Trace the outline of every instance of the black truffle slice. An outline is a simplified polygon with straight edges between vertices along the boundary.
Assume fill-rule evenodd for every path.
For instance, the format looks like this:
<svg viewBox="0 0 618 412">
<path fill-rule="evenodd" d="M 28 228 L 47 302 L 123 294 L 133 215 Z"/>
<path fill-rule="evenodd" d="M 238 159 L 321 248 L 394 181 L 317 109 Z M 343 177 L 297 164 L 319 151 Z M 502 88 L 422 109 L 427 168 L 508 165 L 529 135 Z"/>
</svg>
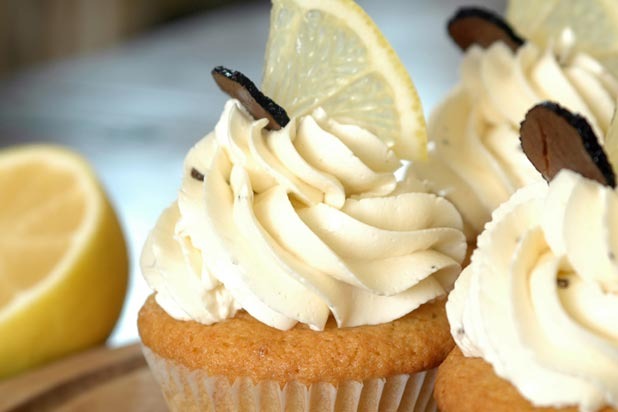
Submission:
<svg viewBox="0 0 618 412">
<path fill-rule="evenodd" d="M 471 7 L 465 7 L 459 9 L 453 17 L 448 22 L 447 28 L 449 34 L 456 44 L 464 51 L 474 43 L 486 49 L 495 42 L 502 41 L 514 51 L 526 42 L 520 36 L 516 34 L 512 27 L 498 15 L 486 9 Z"/>
<path fill-rule="evenodd" d="M 221 90 L 230 96 L 239 100 L 254 118 L 258 119 L 265 118 L 269 120 L 266 128 L 270 130 L 279 130 L 289 122 L 289 118 L 285 110 L 268 97 L 263 94 L 252 81 L 240 72 L 231 70 L 221 66 L 217 66 L 212 70 L 211 74 Z"/>
<path fill-rule="evenodd" d="M 595 180 L 605 185 L 615 188 L 615 176 L 614 171 L 603 149 L 598 142 L 597 138 L 591 127 L 584 117 L 573 113 L 552 102 L 544 102 L 533 107 L 526 115 L 520 127 L 520 139 L 523 150 L 529 159 L 546 180 L 550 180 L 563 168 L 572 170 L 587 178 Z"/>
<path fill-rule="evenodd" d="M 192 168 L 190 173 L 191 177 L 195 179 L 195 180 L 202 181 L 203 183 L 205 176 L 195 168 Z"/>
</svg>

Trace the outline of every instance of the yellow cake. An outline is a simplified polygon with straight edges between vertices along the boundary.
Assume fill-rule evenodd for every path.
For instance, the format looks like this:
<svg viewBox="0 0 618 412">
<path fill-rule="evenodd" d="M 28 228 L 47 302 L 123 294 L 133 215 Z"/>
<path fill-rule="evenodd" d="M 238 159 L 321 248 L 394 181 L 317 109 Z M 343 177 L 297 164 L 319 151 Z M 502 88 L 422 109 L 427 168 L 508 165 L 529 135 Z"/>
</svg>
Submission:
<svg viewBox="0 0 618 412">
<path fill-rule="evenodd" d="M 440 411 L 445 412 L 455 411 L 460 412 L 511 412 L 515 411 L 522 412 L 579 412 L 577 407 L 554 408 L 550 407 L 535 407 L 530 401 L 523 397 L 511 383 L 495 374 L 491 365 L 480 358 L 464 357 L 460 349 L 456 347 L 443 362 L 438 371 L 435 386 L 435 396 Z M 617 412 L 614 408 L 604 407 L 597 412 Z"/>
<path fill-rule="evenodd" d="M 249 388 L 271 386 L 272 398 L 279 398 L 283 392 L 289 400 L 290 393 L 296 393 L 297 400 L 305 402 L 308 395 L 305 388 L 315 384 L 320 387 L 327 387 L 330 394 L 338 389 L 337 394 L 321 400 L 326 405 L 335 402 L 341 410 L 357 410 L 362 402 L 365 406 L 380 405 L 379 410 L 392 410 L 402 403 L 401 410 L 413 410 L 414 404 L 430 406 L 434 370 L 453 346 L 444 311 L 444 299 L 428 303 L 400 319 L 386 324 L 348 328 L 338 328 L 332 317 L 321 332 L 315 332 L 300 323 L 289 331 L 281 331 L 263 324 L 242 310 L 233 318 L 208 326 L 190 321 L 177 321 L 164 312 L 151 297 L 140 311 L 138 325 L 146 355 L 161 384 L 164 394 L 175 410 L 189 410 L 193 408 L 219 410 L 226 402 L 233 403 L 233 386 L 244 386 L 246 391 L 243 395 L 247 403 L 259 403 L 258 396 L 262 389 Z M 182 380 L 188 380 L 180 387 Z"/>
</svg>

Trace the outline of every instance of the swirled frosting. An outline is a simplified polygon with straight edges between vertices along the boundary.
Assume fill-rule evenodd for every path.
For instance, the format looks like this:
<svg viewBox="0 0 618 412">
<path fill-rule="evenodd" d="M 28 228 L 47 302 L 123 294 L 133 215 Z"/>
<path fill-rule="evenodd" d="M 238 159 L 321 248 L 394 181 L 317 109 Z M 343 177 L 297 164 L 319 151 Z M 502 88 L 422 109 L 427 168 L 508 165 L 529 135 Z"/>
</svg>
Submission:
<svg viewBox="0 0 618 412">
<path fill-rule="evenodd" d="M 605 136 L 613 114 L 618 91 L 618 82 L 597 61 L 585 54 L 572 52 L 573 39 L 570 31 L 565 31 L 557 43 L 543 51 L 528 41 L 515 52 L 499 41 L 486 50 L 474 45 L 468 49 L 461 65 L 461 81 L 441 105 L 435 109 L 428 123 L 428 134 L 430 141 L 429 160 L 425 163 L 415 163 L 410 169 L 414 175 L 424 181 L 431 192 L 438 193 L 453 202 L 462 215 L 467 238 L 472 241 L 490 218 L 491 212 L 517 189 L 542 178 L 521 150 L 519 139 L 519 126 L 527 111 L 536 104 L 545 100 L 553 101 L 587 118 L 598 136 Z"/>
<path fill-rule="evenodd" d="M 392 151 L 376 136 L 361 128 L 336 122 L 319 109 L 307 116 L 292 119 L 287 126 L 277 131 L 265 130 L 266 119 L 254 120 L 239 102 L 233 99 L 228 101 L 215 130 L 195 145 L 186 156 L 184 177 L 178 200 L 164 212 L 149 238 L 143 252 L 142 267 L 145 277 L 156 293 L 156 300 L 171 316 L 183 320 L 191 319 L 208 324 L 232 317 L 241 307 L 263 323 L 284 330 L 301 321 L 316 330 L 322 329 L 331 313 L 341 327 L 388 322 L 405 315 L 420 305 L 450 291 L 467 248 L 460 215 L 448 201 L 424 191 L 420 182 L 397 182 L 394 173 L 402 165 Z M 191 175 L 204 177 L 202 182 Z"/>
<path fill-rule="evenodd" d="M 481 357 L 492 364 L 497 374 L 513 383 L 522 394 L 537 406 L 578 406 L 583 411 L 594 411 L 605 405 L 618 407 L 618 260 L 618 192 L 568 170 L 562 170 L 549 185 L 542 181 L 520 190 L 494 212 L 492 219 L 478 239 L 478 248 L 474 253 L 470 264 L 462 273 L 448 299 L 447 310 L 452 334 L 466 356 Z"/>
</svg>

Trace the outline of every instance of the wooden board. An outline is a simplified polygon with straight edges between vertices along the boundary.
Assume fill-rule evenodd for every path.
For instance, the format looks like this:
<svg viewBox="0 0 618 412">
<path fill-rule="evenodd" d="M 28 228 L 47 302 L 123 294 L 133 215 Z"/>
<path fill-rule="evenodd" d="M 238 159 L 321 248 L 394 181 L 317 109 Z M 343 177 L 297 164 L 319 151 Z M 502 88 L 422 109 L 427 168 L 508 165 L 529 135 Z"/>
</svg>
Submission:
<svg viewBox="0 0 618 412">
<path fill-rule="evenodd" d="M 96 412 L 100 411 L 127 412 L 139 412 L 143 411 L 162 412 L 167 410 L 164 400 L 155 381 L 150 372 L 138 344 L 115 349 L 101 347 L 83 352 L 36 370 L 6 381 L 0 381 L 0 412 L 55 411 L 69 412 L 80 411 Z"/>
</svg>

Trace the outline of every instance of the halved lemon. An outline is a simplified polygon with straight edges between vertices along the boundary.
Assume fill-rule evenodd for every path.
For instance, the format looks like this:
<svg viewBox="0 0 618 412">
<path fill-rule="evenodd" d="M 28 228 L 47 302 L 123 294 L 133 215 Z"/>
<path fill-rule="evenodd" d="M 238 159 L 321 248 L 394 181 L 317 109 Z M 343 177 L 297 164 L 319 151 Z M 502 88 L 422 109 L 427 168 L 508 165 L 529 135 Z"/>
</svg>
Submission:
<svg viewBox="0 0 618 412">
<path fill-rule="evenodd" d="M 577 48 L 584 51 L 597 59 L 618 78 L 618 0 L 509 0 L 506 16 L 520 34 L 536 43 L 544 46 L 549 40 L 557 38 L 564 28 L 569 27 L 575 32 Z"/>
<path fill-rule="evenodd" d="M 88 346 L 104 341 L 117 321 L 124 299 L 127 285 L 128 263 L 126 247 L 117 218 L 93 172 L 84 159 L 66 149 L 50 146 L 24 146 L 0 151 L 0 379 L 31 367 Z"/>
<path fill-rule="evenodd" d="M 285 109 L 291 117 L 310 113 L 314 108 L 321 107 L 332 117 L 340 121 L 356 124 L 374 133 L 389 145 L 403 159 L 423 159 L 426 154 L 426 131 L 422 108 L 415 88 L 406 70 L 393 50 L 375 24 L 353 0 L 274 0 L 271 13 L 270 32 L 267 44 L 262 91 Z"/>
</svg>

